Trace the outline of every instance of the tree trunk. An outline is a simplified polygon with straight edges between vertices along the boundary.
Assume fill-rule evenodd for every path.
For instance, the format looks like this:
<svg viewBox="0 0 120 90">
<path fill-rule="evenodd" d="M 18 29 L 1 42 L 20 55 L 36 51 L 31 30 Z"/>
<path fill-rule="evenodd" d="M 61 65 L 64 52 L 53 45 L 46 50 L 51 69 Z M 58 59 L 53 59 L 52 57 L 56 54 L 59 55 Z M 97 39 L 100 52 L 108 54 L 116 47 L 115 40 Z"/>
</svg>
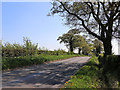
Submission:
<svg viewBox="0 0 120 90">
<path fill-rule="evenodd" d="M 78 53 L 80 56 L 81 52 L 81 48 L 78 48 Z"/>
<path fill-rule="evenodd" d="M 73 52 L 73 43 L 70 39 L 70 44 L 69 42 L 70 46 L 70 51 L 72 55 Z"/>
<path fill-rule="evenodd" d="M 72 45 L 70 45 L 70 49 L 71 55 L 73 53 L 73 49 Z"/>
<path fill-rule="evenodd" d="M 106 56 L 107 55 L 111 55 L 112 53 L 112 48 L 111 39 L 109 39 L 111 38 L 107 39 L 103 41 L 104 49 L 104 55 Z"/>
</svg>

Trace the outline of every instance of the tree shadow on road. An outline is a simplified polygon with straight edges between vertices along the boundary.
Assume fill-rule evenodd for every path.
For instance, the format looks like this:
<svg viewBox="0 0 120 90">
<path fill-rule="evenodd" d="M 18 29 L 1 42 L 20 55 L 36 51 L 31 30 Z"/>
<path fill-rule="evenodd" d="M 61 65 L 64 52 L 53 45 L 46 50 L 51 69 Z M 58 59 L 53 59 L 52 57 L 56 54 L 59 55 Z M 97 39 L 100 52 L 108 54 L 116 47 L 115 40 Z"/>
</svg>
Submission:
<svg viewBox="0 0 120 90">
<path fill-rule="evenodd" d="M 84 63 L 71 63 L 67 64 L 63 63 L 47 63 L 49 64 L 37 65 L 33 67 L 29 67 L 22 70 L 20 69 L 21 70 L 17 69 L 19 70 L 10 71 L 3 73 L 3 82 L 2 80 L 3 84 L 2 83 L 3 87 L 21 87 L 23 85 L 32 85 L 32 87 L 38 87 L 42 85 L 56 85 L 60 84 L 63 85 L 66 81 L 70 79 L 70 76 L 74 74 Z"/>
</svg>

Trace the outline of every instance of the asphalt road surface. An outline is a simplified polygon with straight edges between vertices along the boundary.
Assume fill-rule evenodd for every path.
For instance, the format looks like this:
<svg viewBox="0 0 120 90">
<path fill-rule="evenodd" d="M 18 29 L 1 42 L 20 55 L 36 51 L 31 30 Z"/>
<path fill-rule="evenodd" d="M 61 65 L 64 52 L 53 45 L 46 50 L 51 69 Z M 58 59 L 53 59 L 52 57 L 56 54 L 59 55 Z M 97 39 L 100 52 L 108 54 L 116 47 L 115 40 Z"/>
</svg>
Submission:
<svg viewBox="0 0 120 90">
<path fill-rule="evenodd" d="M 89 57 L 72 57 L 74 58 L 66 59 L 62 60 L 49 63 L 46 64 L 36 65 L 24 68 L 21 68 L 9 71 L 4 71 L 2 74 L 2 88 L 58 88 L 62 87 L 67 80 L 69 80 L 71 75 L 72 75 L 81 67 L 91 58 Z"/>
</svg>

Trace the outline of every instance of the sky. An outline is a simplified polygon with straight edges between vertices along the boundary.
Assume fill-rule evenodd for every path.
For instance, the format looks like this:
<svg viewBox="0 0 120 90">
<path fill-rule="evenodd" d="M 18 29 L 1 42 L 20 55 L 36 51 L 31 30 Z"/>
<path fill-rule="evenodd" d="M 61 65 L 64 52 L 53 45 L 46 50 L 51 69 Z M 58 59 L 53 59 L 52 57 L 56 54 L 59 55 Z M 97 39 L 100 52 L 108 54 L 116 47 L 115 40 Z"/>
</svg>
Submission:
<svg viewBox="0 0 120 90">
<path fill-rule="evenodd" d="M 52 6 L 50 2 L 2 2 L 2 39 L 3 43 L 7 42 L 12 43 L 18 43 L 23 44 L 23 37 L 27 37 L 34 43 L 38 43 L 39 47 L 44 47 L 50 50 L 58 49 L 61 48 L 67 51 L 67 49 L 64 44 L 60 44 L 58 40 L 57 42 L 57 38 L 71 29 L 69 27 L 64 25 L 64 23 L 61 18 L 61 17 L 57 15 L 51 16 L 47 16 L 48 12 L 49 13 Z M 114 53 L 118 54 L 118 47 L 116 42 L 115 39 L 112 43 L 113 45 L 113 49 Z"/>
<path fill-rule="evenodd" d="M 63 21 L 62 21 L 61 17 L 57 15 L 53 16 L 47 16 L 48 12 L 49 13 L 52 6 L 50 2 L 34 2 L 36 3 L 30 2 L 6 2 L 2 3 L 2 37 L 3 43 L 7 42 L 14 43 L 16 42 L 17 43 L 23 44 L 23 37 L 27 37 L 34 43 L 38 43 L 40 48 L 44 47 L 51 50 L 57 49 L 60 48 L 65 49 L 67 48 L 63 45 L 65 44 L 60 44 L 58 40 L 57 42 L 57 38 L 64 33 L 66 33 L 69 29 L 69 27 L 65 26 Z"/>
</svg>

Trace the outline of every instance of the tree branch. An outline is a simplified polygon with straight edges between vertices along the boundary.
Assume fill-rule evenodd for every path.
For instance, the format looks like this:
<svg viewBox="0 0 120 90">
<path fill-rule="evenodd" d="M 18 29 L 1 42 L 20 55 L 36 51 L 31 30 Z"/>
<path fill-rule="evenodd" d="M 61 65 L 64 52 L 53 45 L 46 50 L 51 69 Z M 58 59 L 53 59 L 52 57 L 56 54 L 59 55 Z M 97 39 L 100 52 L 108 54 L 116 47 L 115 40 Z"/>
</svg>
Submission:
<svg viewBox="0 0 120 90">
<path fill-rule="evenodd" d="M 68 13 L 75 16 L 76 17 L 81 21 L 83 26 L 89 34 L 93 35 L 94 36 L 100 40 L 103 40 L 103 37 L 101 37 L 96 34 L 90 30 L 89 31 L 89 27 L 88 29 L 84 22 L 84 20 L 74 13 L 72 13 L 66 8 L 62 2 L 60 2 L 63 7 L 67 12 Z"/>
<path fill-rule="evenodd" d="M 119 12 L 120 14 L 120 9 L 119 11 L 120 6 L 120 2 L 119 0 L 118 5 L 116 9 L 114 14 L 112 15 L 114 16 Z"/>
<path fill-rule="evenodd" d="M 101 27 L 104 27 L 104 25 L 102 23 L 99 17 L 99 15 L 95 14 L 93 6 L 91 2 L 86 2 L 86 4 L 89 6 L 90 9 L 91 9 L 91 11 L 94 18 Z M 90 3 L 88 4 L 88 3 Z M 89 4 L 91 4 L 89 5 Z M 91 6 L 90 6 L 91 5 Z"/>
<path fill-rule="evenodd" d="M 107 18 L 108 20 L 109 16 L 107 14 L 106 10 L 105 9 L 104 2 L 101 2 L 103 9 L 105 13 L 105 15 Z"/>
<path fill-rule="evenodd" d="M 99 13 L 100 5 L 98 1 L 98 5 L 97 14 L 98 17 Z"/>
</svg>

